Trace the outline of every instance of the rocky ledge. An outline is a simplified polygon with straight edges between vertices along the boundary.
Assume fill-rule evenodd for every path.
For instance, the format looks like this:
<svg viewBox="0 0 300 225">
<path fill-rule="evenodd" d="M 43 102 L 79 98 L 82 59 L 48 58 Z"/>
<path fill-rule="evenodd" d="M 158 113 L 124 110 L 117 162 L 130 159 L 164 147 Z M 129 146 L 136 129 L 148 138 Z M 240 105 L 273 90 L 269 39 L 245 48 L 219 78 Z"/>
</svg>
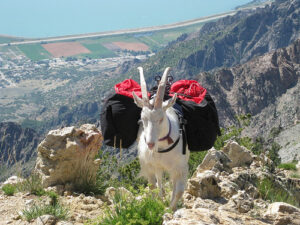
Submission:
<svg viewBox="0 0 300 225">
<path fill-rule="evenodd" d="M 296 202 L 300 202 L 300 179 L 289 178 L 287 173 L 283 170 L 275 168 L 273 163 L 266 155 L 255 156 L 250 151 L 234 142 L 230 142 L 220 151 L 211 149 L 188 182 L 183 201 L 184 207 L 178 210 L 172 215 L 166 213 L 163 225 L 190 225 L 194 224 L 201 225 L 211 224 L 252 225 L 274 224 L 279 225 L 295 225 L 300 224 L 300 209 L 287 203 L 281 202 L 270 203 L 270 201 L 262 199 L 263 196 L 258 187 L 266 179 L 270 180 L 275 187 L 282 190 L 288 195 L 293 196 Z"/>
<path fill-rule="evenodd" d="M 222 150 L 218 151 L 214 149 L 209 150 L 202 162 L 188 182 L 183 198 L 183 204 L 173 214 L 168 213 L 163 216 L 163 225 L 206 225 L 211 224 L 250 225 L 264 225 L 268 224 L 279 225 L 300 225 L 300 209 L 292 205 L 299 206 L 300 198 L 300 179 L 289 177 L 289 173 L 285 170 L 276 168 L 273 162 L 264 154 L 257 156 L 234 141 L 229 141 Z M 79 128 L 69 127 L 49 132 L 46 138 L 38 147 L 39 155 L 36 165 L 36 169 L 43 178 L 43 184 L 46 189 L 60 193 L 59 202 L 69 210 L 67 221 L 61 221 L 50 215 L 43 215 L 32 221 L 24 221 L 22 210 L 41 204 L 50 204 L 51 199 L 47 196 L 40 197 L 26 193 L 17 193 L 12 196 L 5 195 L 0 190 L 0 224 L 43 224 L 60 225 L 83 224 L 90 220 L 94 220 L 103 214 L 107 206 L 113 208 L 114 204 L 112 200 L 116 190 L 113 186 L 107 189 L 105 195 L 88 196 L 72 191 L 72 185 L 75 177 L 74 172 L 81 172 L 78 160 L 93 172 L 98 161 L 94 162 L 96 150 L 101 144 L 102 137 L 101 132 L 91 125 L 85 125 Z M 273 191 L 272 195 L 290 196 L 292 200 L 290 204 L 268 200 L 267 193 Z M 128 202 L 132 198 L 140 199 L 144 196 L 135 196 L 123 187 L 118 190 L 127 196 Z M 21 182 L 17 177 L 13 177 L 5 183 L 16 183 Z M 298 164 L 298 175 L 300 175 L 300 164 Z M 61 172 L 66 168 L 70 172 Z M 274 192 L 272 188 L 278 190 Z"/>
</svg>

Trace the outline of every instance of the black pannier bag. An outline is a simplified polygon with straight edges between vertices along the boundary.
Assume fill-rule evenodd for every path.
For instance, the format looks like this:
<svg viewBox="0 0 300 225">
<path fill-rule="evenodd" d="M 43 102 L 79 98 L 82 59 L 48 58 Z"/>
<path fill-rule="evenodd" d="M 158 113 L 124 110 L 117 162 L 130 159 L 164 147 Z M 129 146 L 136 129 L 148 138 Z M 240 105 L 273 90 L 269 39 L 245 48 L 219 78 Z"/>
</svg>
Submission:
<svg viewBox="0 0 300 225">
<path fill-rule="evenodd" d="M 166 99 L 175 93 L 179 94 L 176 103 L 180 105 L 184 120 L 186 121 L 184 126 L 187 144 L 190 151 L 201 151 L 210 149 L 213 145 L 216 139 L 217 135 L 220 135 L 220 131 L 217 111 L 214 103 L 211 97 L 207 92 L 205 88 L 201 87 L 197 81 L 189 80 L 181 80 L 172 84 L 165 95 Z M 120 148 L 120 147 L 127 148 L 133 144 L 136 140 L 139 127 L 138 122 L 140 119 L 141 110 L 134 102 L 132 95 L 132 90 L 141 98 L 141 90 L 139 84 L 133 80 L 128 79 L 115 85 L 115 93 L 108 97 L 102 108 L 100 118 L 102 134 L 104 138 L 104 143 L 109 146 Z M 152 91 L 155 92 L 156 88 L 155 86 Z"/>
<path fill-rule="evenodd" d="M 101 129 L 104 140 L 104 144 L 114 147 L 121 148 L 127 148 L 135 142 L 137 135 L 139 127 L 138 122 L 140 120 L 141 108 L 137 107 L 133 99 L 132 95 L 132 91 L 135 91 L 136 94 L 141 96 L 140 86 L 133 80 L 128 79 L 114 86 L 116 93 L 109 96 L 102 107 L 100 117 Z"/>
<path fill-rule="evenodd" d="M 177 103 L 181 106 L 183 114 L 185 121 L 185 130 L 188 147 L 189 151 L 202 151 L 210 149 L 213 146 L 217 136 L 221 134 L 220 131 L 218 116 L 216 107 L 213 100 L 205 88 L 201 87 L 197 81 L 189 80 L 181 80 L 176 82 L 171 86 L 170 90 L 170 94 L 172 97 L 174 93 L 178 93 Z"/>
</svg>

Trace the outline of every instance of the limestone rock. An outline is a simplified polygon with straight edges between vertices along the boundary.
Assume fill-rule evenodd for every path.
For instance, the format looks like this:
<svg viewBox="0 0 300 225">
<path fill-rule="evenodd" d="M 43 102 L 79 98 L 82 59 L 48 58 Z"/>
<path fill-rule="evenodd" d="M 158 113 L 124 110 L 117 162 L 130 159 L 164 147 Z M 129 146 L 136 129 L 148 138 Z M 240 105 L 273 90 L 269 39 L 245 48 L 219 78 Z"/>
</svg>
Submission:
<svg viewBox="0 0 300 225">
<path fill-rule="evenodd" d="M 253 184 L 254 185 L 256 185 L 258 178 L 260 175 L 257 171 L 245 170 L 239 167 L 233 169 L 234 173 L 231 174 L 226 178 L 230 181 L 234 183 L 238 186 L 240 190 L 245 190 L 250 192 L 251 189 L 253 189 Z M 254 194 L 253 192 L 254 196 L 256 194 L 254 190 L 253 190 Z M 252 197 L 254 197 L 253 195 Z"/>
<path fill-rule="evenodd" d="M 220 206 L 221 202 L 225 200 L 221 198 L 215 199 L 203 199 L 199 197 L 196 197 L 192 195 L 187 192 L 185 192 L 183 196 L 183 198 L 184 206 L 188 209 L 206 208 L 212 210 L 217 210 Z"/>
<path fill-rule="evenodd" d="M 277 202 L 270 204 L 266 213 L 266 215 L 275 215 L 279 213 L 288 213 L 286 214 L 298 213 L 300 216 L 300 209 L 297 208 L 289 204 L 282 202 Z"/>
<path fill-rule="evenodd" d="M 221 224 L 232 225 L 265 225 L 269 224 L 243 214 L 221 210 L 214 211 L 206 208 L 188 209 L 182 208 L 175 212 L 172 218 L 167 218 L 163 223 L 163 225 L 217 225 Z"/>
<path fill-rule="evenodd" d="M 253 199 L 244 191 L 238 191 L 238 193 L 236 195 L 232 196 L 231 200 L 234 204 L 236 209 L 241 213 L 246 213 L 250 211 L 253 207 L 254 206 L 253 201 Z"/>
<path fill-rule="evenodd" d="M 36 225 L 55 225 L 56 223 L 56 218 L 52 215 L 43 215 L 39 217 L 36 220 Z"/>
<path fill-rule="evenodd" d="M 228 180 L 221 181 L 219 184 L 219 185 L 221 189 L 221 196 L 226 198 L 228 199 L 232 197 L 232 196 L 238 192 L 239 188 L 237 184 L 233 182 L 232 182 L 227 179 Z"/>
<path fill-rule="evenodd" d="M 299 225 L 300 223 L 300 209 L 297 208 L 293 206 L 283 202 L 276 202 L 271 204 L 270 204 L 264 216 L 265 218 L 270 220 L 274 220 L 274 225 Z"/>
<path fill-rule="evenodd" d="M 249 167 L 253 161 L 252 155 L 251 152 L 244 147 L 239 145 L 238 143 L 234 141 L 231 141 L 226 144 L 226 145 L 222 150 L 228 157 L 231 161 L 228 165 L 232 168 L 235 167 L 242 167 L 247 166 Z"/>
<path fill-rule="evenodd" d="M 94 125 L 86 124 L 79 128 L 71 127 L 67 127 L 50 131 L 44 140 L 38 145 L 38 157 L 36 162 L 35 171 L 41 175 L 43 186 L 46 187 L 58 185 L 63 185 L 69 183 L 78 183 L 84 179 L 87 181 L 91 181 L 95 178 L 96 172 L 100 163 L 100 160 L 95 160 L 95 156 L 100 148 L 103 138 L 101 133 Z"/>
<path fill-rule="evenodd" d="M 57 225 L 74 225 L 74 223 L 67 221 L 60 221 L 55 224 Z"/>
<path fill-rule="evenodd" d="M 202 162 L 198 167 L 196 171 L 196 173 L 202 172 L 206 170 L 212 170 L 216 172 L 221 171 L 226 171 L 231 172 L 230 167 L 227 165 L 231 162 L 227 155 L 225 154 L 221 151 L 217 151 L 217 150 L 213 148 L 209 150 Z"/>
<path fill-rule="evenodd" d="M 258 161 L 259 159 L 260 165 L 261 167 L 268 168 L 269 171 L 274 171 L 275 169 L 275 165 L 273 161 L 266 155 L 263 153 L 262 152 L 259 156 Z"/>
<path fill-rule="evenodd" d="M 187 187 L 187 192 L 196 197 L 207 198 L 215 198 L 220 197 L 221 192 L 221 188 L 218 185 L 218 180 L 216 176 L 215 172 L 209 170 L 202 173 L 198 173 L 188 180 Z"/>
<path fill-rule="evenodd" d="M 69 220 L 75 224 L 82 223 L 89 219 L 94 219 L 103 214 L 103 208 L 104 204 L 102 200 L 99 198 L 95 196 L 86 196 L 83 194 L 78 195 L 80 196 L 72 195 L 63 197 L 60 199 L 61 203 L 69 209 L 69 215 L 68 220 Z"/>
<path fill-rule="evenodd" d="M 12 176 L 10 177 L 1 185 L 0 186 L 1 187 L 6 184 L 16 184 L 24 181 L 25 180 L 17 176 Z"/>
</svg>

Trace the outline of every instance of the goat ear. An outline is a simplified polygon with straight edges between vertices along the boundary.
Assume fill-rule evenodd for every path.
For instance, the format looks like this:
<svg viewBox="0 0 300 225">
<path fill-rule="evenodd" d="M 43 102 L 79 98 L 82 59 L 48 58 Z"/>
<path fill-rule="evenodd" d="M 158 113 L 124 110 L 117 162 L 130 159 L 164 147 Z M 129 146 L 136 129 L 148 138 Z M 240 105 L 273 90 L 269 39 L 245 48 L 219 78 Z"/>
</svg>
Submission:
<svg viewBox="0 0 300 225">
<path fill-rule="evenodd" d="M 167 100 L 168 101 L 164 101 L 162 107 L 164 110 L 168 109 L 168 108 L 173 106 L 175 104 L 177 96 L 177 94 L 176 92 L 172 98 Z"/>
<path fill-rule="evenodd" d="M 135 103 L 138 107 L 143 108 L 144 104 L 143 105 L 143 100 L 134 93 L 136 92 L 132 92 L 133 98 Z"/>
</svg>

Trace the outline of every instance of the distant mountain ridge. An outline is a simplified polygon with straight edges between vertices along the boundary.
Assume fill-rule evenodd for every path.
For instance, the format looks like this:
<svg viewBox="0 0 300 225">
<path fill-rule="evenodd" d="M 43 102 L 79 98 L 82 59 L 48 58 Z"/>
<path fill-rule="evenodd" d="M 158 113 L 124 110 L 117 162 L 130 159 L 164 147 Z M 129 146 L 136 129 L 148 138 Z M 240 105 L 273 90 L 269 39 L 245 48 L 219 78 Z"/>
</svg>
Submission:
<svg viewBox="0 0 300 225">
<path fill-rule="evenodd" d="M 189 35 L 184 35 L 142 65 L 149 74 L 160 74 L 164 67 L 169 66 L 173 67 L 174 71 L 173 75 L 177 78 L 191 78 L 201 71 L 207 71 L 224 66 L 229 67 L 240 63 L 244 63 L 256 56 L 262 55 L 276 49 L 287 46 L 300 37 L 300 1 L 296 0 L 277 0 L 270 6 L 247 11 L 239 11 L 236 15 L 223 18 L 214 22 L 205 24 L 199 32 Z"/>
</svg>

